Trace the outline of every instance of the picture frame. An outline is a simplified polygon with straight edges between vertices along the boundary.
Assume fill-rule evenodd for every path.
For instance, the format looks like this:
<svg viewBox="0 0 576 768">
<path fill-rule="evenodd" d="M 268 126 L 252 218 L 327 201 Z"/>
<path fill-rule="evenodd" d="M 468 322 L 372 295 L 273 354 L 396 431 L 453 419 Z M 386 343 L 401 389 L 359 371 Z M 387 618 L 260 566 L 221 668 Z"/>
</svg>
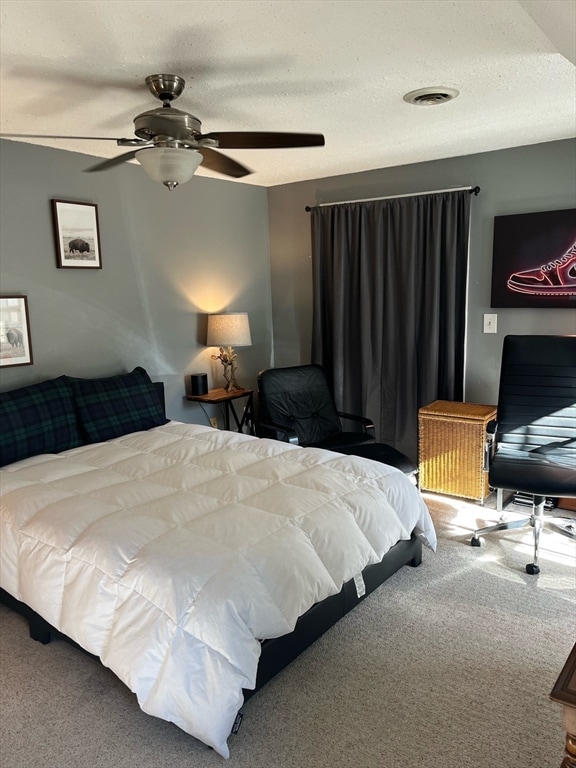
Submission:
<svg viewBox="0 0 576 768">
<path fill-rule="evenodd" d="M 491 301 L 491 308 L 576 308 L 576 208 L 496 216 L 494 220 Z"/>
<path fill-rule="evenodd" d="M 0 367 L 32 365 L 33 361 L 29 317 L 27 297 L 20 295 L 1 295 L 0 300 Z"/>
<path fill-rule="evenodd" d="M 61 269 L 102 269 L 98 214 L 97 204 L 51 199 L 57 267 Z"/>
</svg>

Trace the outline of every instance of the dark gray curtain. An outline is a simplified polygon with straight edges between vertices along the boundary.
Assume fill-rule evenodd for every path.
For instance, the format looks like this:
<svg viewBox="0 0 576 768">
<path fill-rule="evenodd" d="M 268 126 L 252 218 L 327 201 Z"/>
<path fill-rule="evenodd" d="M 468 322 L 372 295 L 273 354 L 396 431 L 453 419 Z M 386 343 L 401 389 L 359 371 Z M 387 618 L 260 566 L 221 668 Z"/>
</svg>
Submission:
<svg viewBox="0 0 576 768">
<path fill-rule="evenodd" d="M 312 208 L 313 302 L 312 362 L 323 364 L 332 380 L 338 409 L 368 416 L 375 422 L 378 439 L 417 459 L 417 408 L 436 399 L 463 400 L 465 321 L 470 192 L 462 191 Z"/>
</svg>

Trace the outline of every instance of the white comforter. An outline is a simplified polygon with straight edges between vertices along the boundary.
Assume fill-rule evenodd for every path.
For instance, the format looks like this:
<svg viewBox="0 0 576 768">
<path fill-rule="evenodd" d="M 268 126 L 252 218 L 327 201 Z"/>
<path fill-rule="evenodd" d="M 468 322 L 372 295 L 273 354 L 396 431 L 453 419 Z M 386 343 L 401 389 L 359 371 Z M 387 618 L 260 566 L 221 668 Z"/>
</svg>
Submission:
<svg viewBox="0 0 576 768">
<path fill-rule="evenodd" d="M 261 640 L 291 632 L 298 617 L 318 601 L 341 590 L 341 585 L 371 563 L 376 563 L 397 540 L 409 538 L 413 528 L 433 550 L 436 544 L 433 524 L 417 490 L 399 470 L 362 459 L 173 421 L 164 426 L 56 455 L 37 456 L 1 470 L 1 586 L 99 658 L 135 693 L 143 711 L 175 723 L 228 758 L 227 738 L 243 700 L 242 688 L 254 688 Z"/>
</svg>

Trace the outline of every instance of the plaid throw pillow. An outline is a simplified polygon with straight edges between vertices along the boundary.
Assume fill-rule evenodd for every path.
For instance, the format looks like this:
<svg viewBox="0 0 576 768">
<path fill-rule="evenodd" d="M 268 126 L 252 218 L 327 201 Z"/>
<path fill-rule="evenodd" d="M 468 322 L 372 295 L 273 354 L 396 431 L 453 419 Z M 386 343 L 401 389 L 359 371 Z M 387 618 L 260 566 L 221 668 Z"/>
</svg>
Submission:
<svg viewBox="0 0 576 768">
<path fill-rule="evenodd" d="M 163 410 L 158 393 L 144 368 L 137 367 L 130 373 L 105 378 L 93 379 L 67 378 L 72 388 L 78 410 L 81 428 L 87 442 L 92 443 L 112 439 L 132 432 L 150 429 L 168 422 Z"/>
<path fill-rule="evenodd" d="M 3 466 L 38 454 L 59 452 L 80 446 L 83 443 L 77 420 L 74 399 L 70 388 L 63 377 L 50 380 L 0 394 L 0 465 Z"/>
</svg>

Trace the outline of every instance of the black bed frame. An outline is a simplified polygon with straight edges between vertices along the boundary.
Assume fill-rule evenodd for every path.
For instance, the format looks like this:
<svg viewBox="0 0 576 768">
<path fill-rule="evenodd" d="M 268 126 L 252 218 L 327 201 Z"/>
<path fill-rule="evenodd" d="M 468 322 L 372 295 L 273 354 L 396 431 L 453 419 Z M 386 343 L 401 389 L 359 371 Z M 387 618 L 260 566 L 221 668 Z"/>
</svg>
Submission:
<svg viewBox="0 0 576 768">
<path fill-rule="evenodd" d="M 345 582 L 340 592 L 316 604 L 298 619 L 294 631 L 284 636 L 263 641 L 254 691 L 244 689 L 244 700 L 249 698 L 352 609 L 404 565 L 419 566 L 422 560 L 422 543 L 414 536 L 409 540 L 399 541 L 390 549 L 379 563 L 367 566 L 362 573 L 366 591 L 362 597 L 358 597 L 354 579 Z"/>
<path fill-rule="evenodd" d="M 413 533 L 411 539 L 398 541 L 385 555 L 379 563 L 367 566 L 362 573 L 366 593 L 362 597 L 358 597 L 354 578 L 345 583 L 339 593 L 329 597 L 315 605 L 299 618 L 292 633 L 275 638 L 262 641 L 255 688 L 252 690 L 244 689 L 244 697 L 246 701 L 353 608 L 404 565 L 419 566 L 422 560 L 422 543 Z M 49 643 L 53 635 L 65 638 L 76 647 L 82 650 L 80 646 L 58 631 L 27 605 L 0 588 L 0 601 L 24 616 L 29 624 L 30 637 L 44 644 Z M 164 406 L 164 385 L 158 381 L 155 386 Z"/>
</svg>

